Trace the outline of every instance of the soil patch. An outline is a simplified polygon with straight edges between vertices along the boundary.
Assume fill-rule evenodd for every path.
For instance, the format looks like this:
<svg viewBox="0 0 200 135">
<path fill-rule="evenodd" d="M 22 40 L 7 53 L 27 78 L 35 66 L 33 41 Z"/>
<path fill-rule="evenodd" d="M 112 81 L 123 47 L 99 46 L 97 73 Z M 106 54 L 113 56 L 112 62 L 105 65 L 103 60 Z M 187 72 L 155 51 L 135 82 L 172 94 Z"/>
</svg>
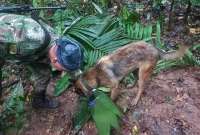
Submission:
<svg viewBox="0 0 200 135">
<path fill-rule="evenodd" d="M 199 135 L 200 133 L 200 79 L 199 81 L 200 67 L 188 67 L 190 68 L 176 69 L 172 69 L 158 74 L 153 76 L 146 86 L 145 92 L 140 101 L 136 107 L 127 106 L 127 110 L 123 117 L 121 121 L 121 129 L 119 132 L 113 131 L 112 135 L 113 134 L 126 135 L 130 135 L 138 132 L 139 131 L 138 135 Z M 27 121 L 24 128 L 22 135 L 74 135 L 72 128 L 72 122 L 71 120 L 74 114 L 77 105 L 78 95 L 73 92 L 73 90 L 69 90 L 57 98 L 61 102 L 61 106 L 57 109 L 53 110 L 38 110 L 32 109 L 28 105 L 27 112 Z M 96 135 L 97 132 L 93 123 L 89 121 L 79 133 L 79 135 Z M 120 105 L 120 103 L 130 103 L 134 96 L 137 91 L 136 85 L 134 88 L 125 90 L 127 96 L 118 101 Z"/>
</svg>

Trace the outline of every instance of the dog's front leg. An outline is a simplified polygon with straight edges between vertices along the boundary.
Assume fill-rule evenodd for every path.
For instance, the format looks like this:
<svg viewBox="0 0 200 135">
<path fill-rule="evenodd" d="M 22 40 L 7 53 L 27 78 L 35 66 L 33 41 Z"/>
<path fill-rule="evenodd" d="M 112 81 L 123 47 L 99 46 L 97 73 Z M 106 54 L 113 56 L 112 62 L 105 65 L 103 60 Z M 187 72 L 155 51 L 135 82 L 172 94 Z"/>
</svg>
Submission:
<svg viewBox="0 0 200 135">
<path fill-rule="evenodd" d="M 118 84 L 119 86 L 119 79 L 118 81 L 114 73 L 113 72 L 112 68 L 114 68 L 112 64 L 110 65 L 106 65 L 102 66 L 102 69 L 105 74 L 106 74 L 106 79 L 107 77 L 106 82 L 106 83 L 111 89 L 111 94 L 110 96 L 113 101 L 116 100 L 117 97 L 119 93 Z"/>
<path fill-rule="evenodd" d="M 114 102 L 117 98 L 117 97 L 119 94 L 118 82 L 117 81 L 115 82 L 111 82 L 113 83 L 111 87 L 111 98 Z"/>
</svg>

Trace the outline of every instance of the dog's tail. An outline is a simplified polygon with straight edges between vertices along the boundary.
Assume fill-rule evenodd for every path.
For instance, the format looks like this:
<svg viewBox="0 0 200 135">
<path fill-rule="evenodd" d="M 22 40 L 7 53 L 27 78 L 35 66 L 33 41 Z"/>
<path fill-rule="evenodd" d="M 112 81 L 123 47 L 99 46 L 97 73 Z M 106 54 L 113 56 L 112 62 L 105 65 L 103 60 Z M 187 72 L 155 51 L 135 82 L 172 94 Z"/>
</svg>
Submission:
<svg viewBox="0 0 200 135">
<path fill-rule="evenodd" d="M 168 60 L 180 58 L 184 56 L 187 51 L 190 47 L 186 45 L 180 45 L 178 50 L 170 52 L 165 53 L 160 50 L 159 49 L 160 58 L 164 60 Z"/>
</svg>

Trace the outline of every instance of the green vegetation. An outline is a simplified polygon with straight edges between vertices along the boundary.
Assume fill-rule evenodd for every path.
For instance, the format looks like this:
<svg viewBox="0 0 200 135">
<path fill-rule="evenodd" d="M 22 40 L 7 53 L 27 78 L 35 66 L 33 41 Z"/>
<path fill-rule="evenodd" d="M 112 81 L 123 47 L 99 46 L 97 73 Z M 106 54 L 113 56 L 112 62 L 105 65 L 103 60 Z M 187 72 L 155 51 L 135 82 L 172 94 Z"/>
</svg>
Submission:
<svg viewBox="0 0 200 135">
<path fill-rule="evenodd" d="M 4 102 L 0 111 L 0 129 L 7 130 L 14 130 L 19 129 L 23 127 L 23 123 L 25 119 L 24 100 L 25 102 L 24 96 L 24 92 L 23 87 L 20 80 L 20 82 L 19 83 L 15 85 L 10 89 L 10 93 L 9 95 Z"/>
<path fill-rule="evenodd" d="M 143 4 L 133 3 L 126 3 L 118 10 L 120 11 L 116 13 L 108 8 L 112 4 L 107 0 L 90 0 L 86 1 L 80 0 L 54 1 L 56 0 L 9 0 L 9 4 L 29 4 L 35 7 L 53 5 L 67 5 L 66 10 L 58 10 L 49 12 L 47 11 L 40 11 L 40 16 L 54 27 L 59 34 L 64 35 L 73 40 L 80 43 L 83 46 L 85 55 L 83 70 L 85 70 L 94 65 L 97 60 L 103 56 L 128 43 L 135 40 L 144 40 L 155 44 L 159 48 L 163 50 L 167 49 L 161 35 L 164 33 L 167 24 L 163 18 L 166 18 L 161 8 L 167 2 L 171 2 L 171 7 L 176 6 L 181 2 L 181 4 L 186 5 L 198 6 L 200 5 L 199 0 L 173 0 L 169 1 L 163 0 L 153 0 L 151 5 L 152 11 L 160 12 L 158 17 L 149 20 L 150 17 L 146 17 L 146 23 L 143 23 L 141 16 L 141 9 L 145 8 Z M 76 115 L 74 121 L 76 130 L 79 131 L 80 129 L 88 120 L 93 119 L 96 124 L 100 135 L 109 135 L 111 128 L 119 128 L 118 120 L 122 114 L 115 105 L 105 93 L 101 91 L 94 92 L 93 100 L 86 98 L 81 98 L 80 103 L 79 110 Z M 11 90 L 10 96 L 7 98 L 2 107 L 0 117 L 0 129 L 6 129 L 13 126 L 19 129 L 24 118 L 24 110 L 23 103 L 24 105 L 23 89 L 21 84 L 17 84 L 13 90 Z M 154 72 L 157 73 L 165 69 L 179 66 L 192 65 L 200 66 L 200 61 L 198 57 L 193 54 L 194 49 L 200 51 L 200 45 L 196 45 L 188 51 L 184 58 L 182 59 L 166 61 L 159 61 Z M 70 78 L 68 74 L 64 74 L 61 79 L 57 81 L 54 95 L 58 96 L 70 86 Z M 135 76 L 132 74 L 127 77 L 125 82 L 135 82 Z M 149 13 L 147 16 L 151 16 Z"/>
<path fill-rule="evenodd" d="M 94 95 L 89 98 L 83 98 L 80 103 L 81 103 L 78 111 L 74 117 L 74 126 L 77 133 L 83 125 L 91 118 L 93 119 L 95 123 L 98 130 L 98 133 L 101 135 L 109 135 L 112 128 L 119 129 L 119 126 L 118 121 L 120 117 L 122 114 L 118 109 L 117 107 L 105 93 L 98 89 L 94 92 Z"/>
</svg>

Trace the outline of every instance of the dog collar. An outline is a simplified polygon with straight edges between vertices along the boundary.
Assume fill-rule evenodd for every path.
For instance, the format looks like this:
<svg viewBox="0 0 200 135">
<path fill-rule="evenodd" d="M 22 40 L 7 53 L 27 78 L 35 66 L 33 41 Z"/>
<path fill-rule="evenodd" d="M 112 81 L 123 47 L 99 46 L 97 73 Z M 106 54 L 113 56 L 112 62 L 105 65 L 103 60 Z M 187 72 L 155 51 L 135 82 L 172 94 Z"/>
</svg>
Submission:
<svg viewBox="0 0 200 135">
<path fill-rule="evenodd" d="M 72 80 L 76 80 L 82 75 L 82 71 L 80 69 L 73 71 L 69 72 L 70 76 L 71 76 Z"/>
<path fill-rule="evenodd" d="M 93 88 L 89 86 L 89 82 L 86 80 L 81 77 L 83 76 L 80 76 L 81 82 L 83 86 L 83 93 L 86 95 L 90 95 L 94 89 Z"/>
</svg>

